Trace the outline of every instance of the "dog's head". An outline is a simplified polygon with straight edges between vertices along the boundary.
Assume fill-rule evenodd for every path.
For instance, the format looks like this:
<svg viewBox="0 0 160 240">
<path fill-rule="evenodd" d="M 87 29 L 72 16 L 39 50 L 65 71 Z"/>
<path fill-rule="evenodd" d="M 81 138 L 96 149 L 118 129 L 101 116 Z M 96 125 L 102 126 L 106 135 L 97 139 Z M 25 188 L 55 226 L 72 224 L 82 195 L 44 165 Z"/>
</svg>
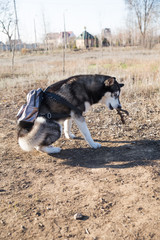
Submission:
<svg viewBox="0 0 160 240">
<path fill-rule="evenodd" d="M 123 84 L 121 84 L 116 81 L 116 78 L 112 77 L 107 78 L 104 82 L 105 86 L 105 93 L 101 101 L 103 103 L 111 110 L 115 109 L 119 109 L 121 108 L 120 99 L 119 101 L 120 92 L 121 88 L 125 85 Z"/>
</svg>

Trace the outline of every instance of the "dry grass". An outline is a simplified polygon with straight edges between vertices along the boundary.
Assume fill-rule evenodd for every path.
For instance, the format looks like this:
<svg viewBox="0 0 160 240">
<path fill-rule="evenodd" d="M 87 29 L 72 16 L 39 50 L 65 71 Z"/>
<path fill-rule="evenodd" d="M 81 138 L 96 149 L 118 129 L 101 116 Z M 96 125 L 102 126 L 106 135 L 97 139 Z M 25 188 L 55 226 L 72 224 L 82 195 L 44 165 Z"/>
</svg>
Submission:
<svg viewBox="0 0 160 240">
<path fill-rule="evenodd" d="M 12 86 L 16 85 L 20 83 L 23 85 L 24 81 L 29 83 L 39 82 L 43 81 L 47 84 L 49 84 L 60 79 L 62 79 L 71 75 L 80 74 L 92 74 L 96 73 L 109 74 L 115 76 L 119 79 L 123 80 L 130 89 L 135 88 L 136 90 L 141 87 L 144 88 L 158 88 L 160 83 L 160 59 L 159 57 L 160 51 L 154 50 L 138 50 L 128 49 L 127 52 L 125 48 L 123 49 L 104 49 L 103 52 L 100 50 L 84 51 L 74 52 L 68 51 L 66 54 L 66 60 L 65 67 L 66 71 L 64 76 L 62 70 L 63 69 L 62 62 L 62 52 L 56 52 L 45 54 L 34 54 L 23 55 L 19 52 L 15 57 L 15 63 L 14 72 L 12 71 L 11 66 L 11 57 L 9 53 L 5 54 L 1 54 L 0 65 L 0 83 L 2 88 L 8 88 L 8 84 L 12 83 Z"/>
</svg>

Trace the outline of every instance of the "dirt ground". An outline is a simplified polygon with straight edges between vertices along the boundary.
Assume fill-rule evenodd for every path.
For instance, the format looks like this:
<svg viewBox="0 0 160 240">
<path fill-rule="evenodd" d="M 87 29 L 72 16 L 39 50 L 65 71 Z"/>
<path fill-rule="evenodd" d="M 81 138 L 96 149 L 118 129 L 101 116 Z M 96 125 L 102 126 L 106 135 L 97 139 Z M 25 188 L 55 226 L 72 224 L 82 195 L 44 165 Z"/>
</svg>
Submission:
<svg viewBox="0 0 160 240">
<path fill-rule="evenodd" d="M 117 240 L 121 239 L 134 240 L 160 240 L 160 142 L 159 138 L 160 130 L 160 107 L 157 92 L 150 92 L 149 96 L 137 96 L 136 100 L 131 96 L 125 95 L 125 90 L 122 94 L 121 101 L 123 108 L 130 112 L 130 116 L 125 119 L 127 124 L 123 125 L 115 111 L 110 111 L 102 105 L 95 105 L 86 115 L 86 121 L 94 139 L 102 144 L 102 148 L 95 150 L 90 148 L 82 138 L 77 128 L 73 125 L 73 132 L 78 137 L 74 140 L 68 140 L 63 137 L 54 145 L 63 148 L 60 154 L 49 155 L 35 151 L 27 153 L 22 151 L 17 143 L 16 130 L 16 116 L 18 109 L 24 101 L 24 95 L 16 88 L 3 94 L 1 108 L 0 129 L 1 141 L 0 192 L 0 239 L 7 240 L 29 240 L 33 239 L 42 240 L 72 239 L 77 240 Z M 80 220 L 74 220 L 75 213 L 82 213 L 84 217 Z"/>
</svg>

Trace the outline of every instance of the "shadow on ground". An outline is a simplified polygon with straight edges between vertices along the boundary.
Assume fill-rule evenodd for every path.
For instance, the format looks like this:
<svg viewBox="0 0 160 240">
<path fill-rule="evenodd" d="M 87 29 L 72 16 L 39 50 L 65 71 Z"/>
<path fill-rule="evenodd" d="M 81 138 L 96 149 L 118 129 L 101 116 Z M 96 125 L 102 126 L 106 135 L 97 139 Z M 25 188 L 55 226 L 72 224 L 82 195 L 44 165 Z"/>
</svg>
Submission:
<svg viewBox="0 0 160 240">
<path fill-rule="evenodd" d="M 129 168 L 138 166 L 142 166 L 153 165 L 156 161 L 160 160 L 160 141 L 148 140 L 141 140 L 139 141 L 106 141 L 108 143 L 120 144 L 124 144 L 120 146 L 110 147 L 102 147 L 98 149 L 84 148 L 74 148 L 70 149 L 62 150 L 60 154 L 54 155 L 54 157 L 64 160 L 62 164 L 73 166 L 77 166 L 89 168 Z"/>
</svg>

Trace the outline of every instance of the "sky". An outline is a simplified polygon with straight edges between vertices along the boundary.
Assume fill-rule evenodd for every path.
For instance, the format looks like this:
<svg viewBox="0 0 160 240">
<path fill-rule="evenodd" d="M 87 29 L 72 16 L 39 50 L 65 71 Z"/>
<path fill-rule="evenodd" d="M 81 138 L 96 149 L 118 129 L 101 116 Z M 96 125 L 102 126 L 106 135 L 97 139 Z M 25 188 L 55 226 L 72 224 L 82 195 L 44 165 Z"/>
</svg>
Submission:
<svg viewBox="0 0 160 240">
<path fill-rule="evenodd" d="M 124 27 L 126 22 L 126 8 L 124 0 L 16 0 L 16 4 L 17 10 L 18 20 L 20 35 L 21 40 L 28 43 L 35 42 L 35 33 L 34 29 L 36 29 L 36 36 L 38 42 L 42 42 L 45 34 L 44 21 L 46 28 L 46 32 L 59 32 L 64 31 L 64 17 L 65 19 L 65 23 L 66 31 L 73 31 L 76 36 L 77 36 L 83 32 L 85 27 L 88 32 L 94 35 L 98 35 L 103 28 L 110 28 L 112 33 L 119 29 Z M 4 42 L 5 35 L 1 33 L 0 37 Z"/>
</svg>

